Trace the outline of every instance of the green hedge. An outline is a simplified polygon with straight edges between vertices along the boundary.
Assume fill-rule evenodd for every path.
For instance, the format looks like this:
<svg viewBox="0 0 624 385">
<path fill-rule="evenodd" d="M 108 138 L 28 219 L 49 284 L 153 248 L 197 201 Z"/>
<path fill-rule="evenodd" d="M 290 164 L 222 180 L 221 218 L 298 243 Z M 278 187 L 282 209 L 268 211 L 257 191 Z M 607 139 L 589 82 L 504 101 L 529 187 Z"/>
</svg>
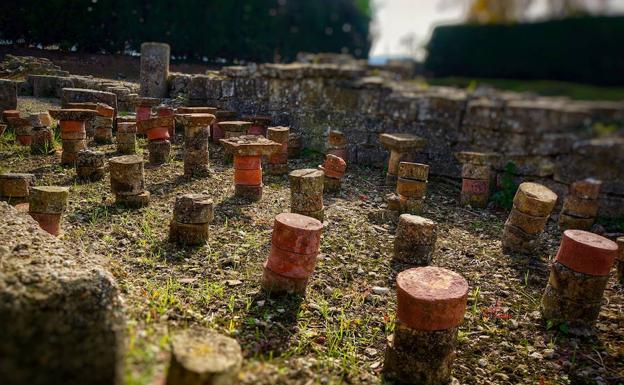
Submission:
<svg viewBox="0 0 624 385">
<path fill-rule="evenodd" d="M 551 79 L 607 85 L 624 85 L 624 17 L 585 17 L 526 24 L 506 25 L 460 25 L 440 26 L 435 29 L 427 46 L 428 55 L 424 66 L 436 76 L 456 76 L 490 78 L 529 79 Z"/>
<path fill-rule="evenodd" d="M 367 57 L 370 46 L 369 27 L 371 16 L 369 0 L 136 0 L 3 0 L 3 10 L 0 14 L 0 39 L 32 45 L 57 45 L 64 49 L 74 49 L 87 52 L 122 53 L 139 49 L 143 41 L 162 41 L 171 45 L 173 55 L 191 59 L 218 58 L 229 60 L 239 59 L 254 61 L 292 60 L 299 51 L 318 52 L 340 52 L 345 50 L 358 57 Z"/>
</svg>

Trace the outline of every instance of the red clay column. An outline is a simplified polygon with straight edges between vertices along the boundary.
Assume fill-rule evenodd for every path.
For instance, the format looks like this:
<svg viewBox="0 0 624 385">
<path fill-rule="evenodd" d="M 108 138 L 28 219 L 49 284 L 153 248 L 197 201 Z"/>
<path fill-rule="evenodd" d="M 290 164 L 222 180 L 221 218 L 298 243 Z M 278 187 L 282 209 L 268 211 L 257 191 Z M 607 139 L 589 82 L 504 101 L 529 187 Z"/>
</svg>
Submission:
<svg viewBox="0 0 624 385">
<path fill-rule="evenodd" d="M 467 151 L 457 153 L 456 157 L 462 165 L 462 188 L 460 198 L 460 203 L 466 206 L 468 205 L 474 208 L 485 208 L 489 200 L 491 188 L 492 174 L 491 166 L 498 157 L 498 154 L 492 153 L 471 152 Z"/>
<path fill-rule="evenodd" d="M 263 288 L 269 292 L 305 294 L 307 283 L 314 270 L 317 255 L 319 251 L 321 234 L 323 226 L 321 222 L 313 218 L 293 213 L 282 213 L 275 217 L 270 255 L 264 265 Z"/>
<path fill-rule="evenodd" d="M 146 134 L 148 141 L 149 161 L 151 164 L 158 165 L 167 163 L 169 159 L 171 147 L 171 142 L 169 141 L 171 127 L 174 123 L 174 119 L 173 116 L 167 116 L 163 117 L 154 117 L 145 119 L 137 122 L 137 128 L 139 132 Z"/>
<path fill-rule="evenodd" d="M 187 194 L 176 197 L 174 208 L 174 216 L 170 223 L 170 228 L 169 237 L 170 241 L 185 245 L 200 245 L 204 244 L 208 241 L 209 231 L 209 223 L 214 219 L 213 208 L 213 201 L 206 194 Z"/>
<path fill-rule="evenodd" d="M 49 112 L 52 117 L 60 121 L 61 136 L 63 149 L 61 157 L 61 165 L 75 165 L 77 153 L 81 150 L 87 147 L 86 140 L 86 121 L 96 116 L 96 111 L 87 109 L 60 109 L 58 110 L 50 110 Z"/>
<path fill-rule="evenodd" d="M 224 138 L 224 133 L 223 129 L 219 124 L 220 122 L 227 121 L 234 121 L 237 116 L 236 112 L 232 111 L 222 110 L 217 110 L 215 114 L 216 119 L 211 128 L 212 130 L 212 142 L 215 143 L 220 144 L 220 140 Z"/>
<path fill-rule="evenodd" d="M 30 189 L 35 186 L 35 175 L 26 173 L 4 173 L 0 175 L 0 199 L 7 202 L 12 205 L 27 203 Z"/>
<path fill-rule="evenodd" d="M 513 207 L 505 224 L 502 241 L 503 249 L 507 251 L 526 253 L 532 253 L 537 249 L 539 235 L 544 229 L 557 199 L 557 195 L 546 187 L 536 183 L 526 182 L 519 186 L 513 201 Z"/>
<path fill-rule="evenodd" d="M 149 203 L 150 193 L 145 190 L 144 171 L 144 162 L 142 157 L 138 155 L 126 155 L 109 159 L 109 166 L 111 189 L 116 199 L 116 204 L 122 204 L 130 208 L 139 208 L 147 206 Z"/>
<path fill-rule="evenodd" d="M 282 149 L 282 145 L 257 135 L 247 135 L 220 140 L 226 152 L 234 155 L 234 170 L 235 196 L 255 201 L 261 200 L 262 195 L 262 171 L 261 160 L 262 156 L 270 156 Z"/>
<path fill-rule="evenodd" d="M 405 158 L 411 155 L 415 152 L 424 148 L 426 144 L 426 140 L 417 136 L 410 134 L 393 133 L 393 134 L 385 133 L 379 135 L 379 141 L 384 147 L 390 150 L 390 155 L 388 163 L 388 170 L 386 176 L 386 185 L 394 185 L 397 180 L 399 164 L 402 161 L 406 160 Z"/>
<path fill-rule="evenodd" d="M 331 154 L 327 154 L 323 165 L 318 168 L 324 172 L 324 191 L 328 192 L 333 193 L 340 191 L 341 187 L 341 180 L 344 175 L 347 166 L 344 158 Z"/>
<path fill-rule="evenodd" d="M 569 194 L 564 200 L 562 209 L 559 218 L 558 223 L 560 230 L 573 229 L 590 230 L 598 213 L 599 205 L 598 199 L 603 181 L 591 178 L 582 180 L 572 183 L 569 190 Z"/>
<path fill-rule="evenodd" d="M 136 115 L 136 121 L 137 123 L 143 120 L 149 119 L 151 116 L 152 108 L 160 104 L 160 99 L 156 98 L 146 97 L 139 97 L 136 101 L 135 111 Z"/>
<path fill-rule="evenodd" d="M 113 141 L 113 125 L 115 114 L 114 108 L 107 105 L 103 103 L 98 103 L 96 109 L 97 115 L 94 120 L 95 129 L 94 134 L 94 142 L 102 144 L 111 144 Z"/>
<path fill-rule="evenodd" d="M 136 134 L 137 132 L 136 123 L 132 122 L 119 122 L 117 125 L 116 144 L 117 152 L 121 154 L 131 155 L 136 153 Z"/>
<path fill-rule="evenodd" d="M 312 217 L 320 221 L 324 221 L 324 206 L 323 202 L 324 182 L 324 173 L 322 170 L 310 169 L 293 170 L 289 175 L 291 195 L 291 212 L 300 214 Z"/>
<path fill-rule="evenodd" d="M 215 116 L 211 114 L 197 113 L 199 114 L 180 114 L 176 115 L 176 120 L 180 122 L 184 127 L 185 134 L 184 151 L 184 175 L 191 177 L 203 177 L 208 176 L 210 172 L 209 165 L 209 147 L 208 143 L 210 134 L 210 125 L 215 121 Z"/>
<path fill-rule="evenodd" d="M 405 162 L 399 162 L 396 192 L 398 196 L 400 212 L 417 215 L 422 213 L 424 202 L 426 195 L 428 182 L 429 166 L 424 164 Z"/>
<path fill-rule="evenodd" d="M 348 158 L 347 145 L 347 140 L 345 134 L 340 131 L 334 130 L 330 130 L 328 134 L 327 141 L 327 155 L 331 154 L 332 155 L 339 157 L 346 162 Z"/>
<path fill-rule="evenodd" d="M 287 161 L 288 159 L 288 139 L 290 131 L 290 127 L 284 127 L 281 126 L 277 127 L 269 127 L 267 130 L 267 138 L 277 143 L 280 143 L 282 147 L 281 150 L 268 157 L 268 173 L 272 175 L 280 175 L 287 174 L 289 170 Z"/>
<path fill-rule="evenodd" d="M 66 209 L 69 192 L 69 187 L 49 186 L 37 186 L 30 189 L 29 202 L 29 213 L 39 224 L 41 228 L 52 235 L 57 236 L 61 233 L 61 218 L 62 214 Z"/>
<path fill-rule="evenodd" d="M 384 377 L 398 384 L 420 384 L 441 385 L 450 383 L 453 362 L 455 357 L 456 340 L 459 326 L 463 320 L 467 301 L 468 284 L 462 276 L 452 271 L 437 267 L 420 267 L 406 270 L 398 274 L 396 281 L 397 285 L 397 315 L 393 337 L 386 347 L 384 367 Z"/>
<path fill-rule="evenodd" d="M 555 325 L 566 324 L 571 334 L 587 335 L 593 333 L 593 328 L 600 312 L 604 290 L 607 284 L 610 270 L 617 255 L 618 247 L 616 243 L 598 235 L 581 230 L 566 230 L 563 234 L 561 244 L 555 259 L 551 265 L 550 277 L 541 301 L 541 309 L 543 318 Z"/>
</svg>

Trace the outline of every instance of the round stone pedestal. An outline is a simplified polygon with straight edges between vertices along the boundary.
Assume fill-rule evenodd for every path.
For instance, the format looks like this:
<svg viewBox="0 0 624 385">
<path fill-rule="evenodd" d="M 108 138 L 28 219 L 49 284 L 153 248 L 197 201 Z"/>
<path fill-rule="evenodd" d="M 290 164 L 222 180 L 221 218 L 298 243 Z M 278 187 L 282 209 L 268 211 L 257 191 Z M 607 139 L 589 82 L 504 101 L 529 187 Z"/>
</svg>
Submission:
<svg viewBox="0 0 624 385">
<path fill-rule="evenodd" d="M 309 216 L 320 221 L 324 221 L 324 206 L 323 202 L 324 180 L 324 173 L 322 170 L 310 169 L 293 170 L 289 175 L 291 195 L 291 212 Z"/>
</svg>

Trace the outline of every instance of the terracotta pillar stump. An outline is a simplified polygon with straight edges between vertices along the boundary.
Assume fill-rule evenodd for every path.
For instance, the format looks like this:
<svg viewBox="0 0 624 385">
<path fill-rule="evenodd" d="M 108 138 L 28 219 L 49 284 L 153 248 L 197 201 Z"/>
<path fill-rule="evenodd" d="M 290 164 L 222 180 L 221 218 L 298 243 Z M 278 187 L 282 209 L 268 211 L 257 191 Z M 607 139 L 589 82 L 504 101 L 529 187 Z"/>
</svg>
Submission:
<svg viewBox="0 0 624 385">
<path fill-rule="evenodd" d="M 168 106 L 162 105 L 155 108 L 157 117 L 171 117 L 171 122 L 168 128 L 169 137 L 171 142 L 175 142 L 175 128 L 176 128 L 174 116 L 175 114 L 175 108 Z"/>
<path fill-rule="evenodd" d="M 215 121 L 215 116 L 211 114 L 200 113 L 198 114 L 179 114 L 174 117 L 183 125 L 185 134 L 184 151 L 183 160 L 184 158 L 184 175 L 190 177 L 203 177 L 208 176 L 210 172 L 209 165 L 209 148 L 208 144 L 210 133 L 210 125 Z"/>
<path fill-rule="evenodd" d="M 267 139 L 274 141 L 282 146 L 281 150 L 268 157 L 268 173 L 271 175 L 283 175 L 289 173 L 288 162 L 288 140 L 290 131 L 290 127 L 284 127 L 280 126 L 278 127 L 269 127 L 267 130 Z"/>
<path fill-rule="evenodd" d="M 282 149 L 282 145 L 278 143 L 260 136 L 252 135 L 246 135 L 220 140 L 226 152 L 234 155 L 234 169 L 235 195 L 239 197 L 255 201 L 260 200 L 262 196 L 262 177 L 261 156 L 270 156 Z"/>
<path fill-rule="evenodd" d="M 76 159 L 77 153 L 81 150 L 87 147 L 86 140 L 86 120 L 93 119 L 96 115 L 96 111 L 89 109 L 61 109 L 57 110 L 50 110 L 49 112 L 52 117 L 60 121 L 61 137 L 63 150 L 61 156 L 61 164 L 74 166 Z"/>
<path fill-rule="evenodd" d="M 22 173 L 4 173 L 0 175 L 0 199 L 7 202 L 12 205 L 22 204 L 28 202 L 29 192 L 32 187 L 34 187 L 36 178 L 34 174 Z"/>
<path fill-rule="evenodd" d="M 598 235 L 581 230 L 566 230 L 563 234 L 561 244 L 554 261 L 551 265 L 550 277 L 541 301 L 541 310 L 544 318 L 556 325 L 564 323 L 569 327 L 569 332 L 573 334 L 586 335 L 591 334 L 601 308 L 604 290 L 607 284 L 610 270 L 617 256 L 618 248 L 616 243 Z"/>
<path fill-rule="evenodd" d="M 267 129 L 270 124 L 272 119 L 271 116 L 265 115 L 249 115 L 242 118 L 245 122 L 246 121 L 252 122 L 247 132 L 248 135 L 254 135 L 267 136 Z M 272 140 L 274 139 L 268 138 Z"/>
<path fill-rule="evenodd" d="M 76 162 L 76 174 L 78 178 L 90 181 L 97 181 L 102 179 L 105 173 L 106 157 L 104 152 L 84 149 L 78 152 Z"/>
<path fill-rule="evenodd" d="M 426 140 L 417 136 L 411 134 L 389 133 L 384 133 L 379 136 L 380 143 L 387 149 L 390 150 L 390 155 L 388 163 L 388 170 L 386 176 L 386 185 L 393 185 L 397 182 L 399 163 L 402 161 L 409 161 L 408 157 L 409 157 L 415 152 L 424 148 L 426 144 Z"/>
<path fill-rule="evenodd" d="M 145 120 L 150 118 L 152 114 L 152 108 L 157 106 L 161 103 L 161 99 L 157 97 L 150 97 L 144 96 L 136 99 L 135 103 L 135 107 L 136 119 L 137 125 L 141 121 Z"/>
<path fill-rule="evenodd" d="M 460 203 L 465 206 L 470 206 L 474 208 L 485 208 L 489 200 L 491 189 L 491 181 L 493 180 L 492 165 L 498 158 L 498 154 L 494 153 L 486 153 L 466 151 L 457 153 L 456 157 L 462 165 L 462 188 L 460 198 Z"/>
<path fill-rule="evenodd" d="M 399 162 L 396 192 L 399 202 L 400 212 L 417 215 L 422 213 L 425 197 L 426 197 L 429 171 L 429 166 L 424 164 L 408 162 Z"/>
<path fill-rule="evenodd" d="M 348 159 L 347 142 L 346 135 L 340 131 L 334 130 L 330 130 L 328 134 L 327 143 L 327 155 L 332 155 L 342 158 L 346 163 Z"/>
<path fill-rule="evenodd" d="M 292 171 L 289 175 L 291 198 L 291 212 L 309 216 L 320 221 L 324 221 L 324 206 L 323 202 L 324 182 L 324 171 L 315 169 L 302 169 Z"/>
<path fill-rule="evenodd" d="M 513 252 L 528 253 L 534 252 L 539 245 L 538 240 L 539 235 L 543 230 L 554 207 L 557 199 L 557 195 L 546 187 L 536 183 L 526 182 L 519 186 L 513 201 L 513 207 L 505 224 L 502 241 L 504 250 Z"/>
<path fill-rule="evenodd" d="M 41 228 L 52 235 L 57 236 L 61 233 L 61 226 L 60 222 L 62 214 L 66 209 L 69 193 L 69 187 L 49 186 L 37 186 L 30 189 L 29 202 L 29 213 L 39 224 Z"/>
<path fill-rule="evenodd" d="M 127 155 L 131 155 L 136 153 L 136 134 L 137 130 L 135 122 L 121 122 L 117 124 L 116 144 L 117 152 L 121 154 Z"/>
<path fill-rule="evenodd" d="M 243 359 L 241 349 L 236 340 L 219 334 L 211 330 L 199 329 L 191 329 L 173 333 L 170 338 L 171 350 L 171 356 L 166 381 L 166 385 L 233 385 L 238 383 L 238 375 Z"/>
<path fill-rule="evenodd" d="M 131 208 L 139 208 L 149 205 L 149 192 L 145 190 L 144 171 L 144 166 L 143 157 L 136 155 L 126 155 L 109 159 L 109 166 L 111 189 L 116 199 L 116 203 L 125 205 Z"/>
<path fill-rule="evenodd" d="M 224 130 L 220 127 L 219 123 L 223 121 L 234 121 L 237 116 L 236 112 L 232 111 L 222 110 L 217 110 L 215 114 L 216 119 L 211 128 L 212 132 L 211 137 L 213 143 L 220 144 L 220 140 L 224 138 Z"/>
<path fill-rule="evenodd" d="M 323 164 L 318 168 L 324 172 L 324 191 L 335 193 L 340 191 L 341 185 L 341 180 L 344 175 L 347 165 L 344 159 L 336 155 L 331 154 L 327 154 Z"/>
<path fill-rule="evenodd" d="M 463 320 L 467 301 L 468 284 L 462 276 L 452 271 L 437 267 L 421 267 L 405 270 L 397 275 L 397 317 L 394 334 L 386 349 L 383 373 L 385 378 L 400 384 L 418 384 L 445 385 L 450 383 L 452 366 L 454 360 L 458 328 Z"/>
<path fill-rule="evenodd" d="M 395 237 L 394 246 L 394 259 L 401 262 L 421 266 L 429 265 L 432 259 L 437 239 L 437 224 L 433 221 L 419 216 L 407 214 L 400 215 Z"/>
<path fill-rule="evenodd" d="M 270 255 L 264 265 L 264 274 L 262 284 L 265 290 L 277 293 L 292 293 L 305 294 L 307 283 L 314 270 L 316 260 L 320 247 L 320 239 L 323 226 L 321 222 L 313 218 L 295 213 L 283 213 L 276 216 L 273 229 Z"/>
<path fill-rule="evenodd" d="M 558 223 L 560 230 L 573 229 L 590 230 L 596 218 L 599 207 L 599 201 L 598 199 L 603 181 L 591 178 L 575 182 L 570 187 L 569 194 L 564 200 L 562 209 L 559 218 Z"/>
</svg>

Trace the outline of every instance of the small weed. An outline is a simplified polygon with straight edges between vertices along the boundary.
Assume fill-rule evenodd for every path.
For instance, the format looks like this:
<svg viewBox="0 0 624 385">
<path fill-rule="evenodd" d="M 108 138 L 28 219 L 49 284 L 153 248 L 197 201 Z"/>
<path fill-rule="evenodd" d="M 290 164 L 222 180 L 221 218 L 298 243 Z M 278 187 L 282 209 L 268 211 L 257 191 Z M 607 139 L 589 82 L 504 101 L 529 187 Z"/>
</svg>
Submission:
<svg viewBox="0 0 624 385">
<path fill-rule="evenodd" d="M 513 162 L 509 162 L 505 167 L 504 175 L 501 180 L 501 189 L 495 192 L 492 196 L 491 200 L 495 203 L 500 207 L 507 209 L 511 209 L 513 205 L 513 199 L 516 192 L 518 186 L 514 180 L 513 176 L 516 171 L 517 167 Z"/>
</svg>

